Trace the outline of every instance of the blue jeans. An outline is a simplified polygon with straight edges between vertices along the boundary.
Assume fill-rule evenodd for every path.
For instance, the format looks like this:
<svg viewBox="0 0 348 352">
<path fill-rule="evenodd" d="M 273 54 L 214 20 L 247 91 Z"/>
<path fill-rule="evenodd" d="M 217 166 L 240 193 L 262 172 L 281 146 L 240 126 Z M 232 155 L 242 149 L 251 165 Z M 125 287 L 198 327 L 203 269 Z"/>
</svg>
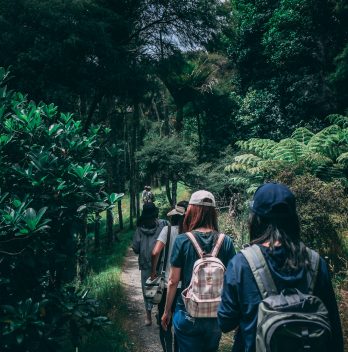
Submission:
<svg viewBox="0 0 348 352">
<path fill-rule="evenodd" d="M 218 325 L 217 318 L 193 318 L 189 316 L 187 312 L 180 307 L 177 307 L 174 315 L 173 322 L 175 335 L 179 346 L 179 352 L 214 352 L 218 350 L 220 338 L 221 338 L 221 331 Z"/>
</svg>

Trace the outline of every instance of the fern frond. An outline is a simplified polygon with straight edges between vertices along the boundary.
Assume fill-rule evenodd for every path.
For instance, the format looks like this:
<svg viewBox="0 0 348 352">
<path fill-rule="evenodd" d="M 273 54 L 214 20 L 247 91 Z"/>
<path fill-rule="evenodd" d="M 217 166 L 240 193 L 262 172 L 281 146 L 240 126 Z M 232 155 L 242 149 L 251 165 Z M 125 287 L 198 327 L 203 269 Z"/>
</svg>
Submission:
<svg viewBox="0 0 348 352">
<path fill-rule="evenodd" d="M 322 154 L 315 152 L 308 151 L 304 156 L 304 158 L 303 159 L 306 164 L 307 165 L 318 166 L 322 165 L 321 166 L 325 167 L 328 165 L 332 164 L 332 159 Z"/>
<path fill-rule="evenodd" d="M 329 180 L 333 178 L 339 178 L 344 177 L 344 174 L 342 168 L 336 165 L 329 167 L 321 165 L 315 171 L 316 175 L 322 179 L 326 179 Z"/>
<path fill-rule="evenodd" d="M 249 195 L 253 195 L 257 189 L 260 185 L 261 184 L 252 184 L 251 186 L 246 189 L 246 193 Z"/>
<path fill-rule="evenodd" d="M 263 158 L 267 158 L 271 156 L 270 154 L 270 150 L 277 144 L 275 141 L 269 139 L 265 139 L 251 138 L 250 140 L 244 141 L 239 141 L 235 143 L 241 148 L 241 149 L 246 151 L 250 151 L 262 157 Z"/>
<path fill-rule="evenodd" d="M 250 166 L 255 166 L 263 159 L 253 154 L 243 154 L 238 156 L 237 156 L 234 158 L 235 162 L 243 164 Z"/>
<path fill-rule="evenodd" d="M 305 144 L 297 141 L 297 140 L 290 138 L 289 138 L 281 140 L 278 144 L 277 147 L 273 149 L 272 153 L 275 160 L 280 160 L 285 161 L 290 163 L 294 163 L 299 162 L 305 153 L 305 148 L 306 150 Z"/>
<path fill-rule="evenodd" d="M 229 180 L 232 185 L 239 186 L 246 186 L 250 184 L 250 180 L 248 178 L 239 176 L 237 176 L 229 179 Z"/>
<path fill-rule="evenodd" d="M 332 125 L 324 129 L 313 136 L 307 144 L 310 151 L 315 152 L 321 153 L 331 158 L 336 159 L 337 155 L 337 143 L 339 143 L 341 139 L 342 131 L 340 127 L 336 125 Z"/>
<path fill-rule="evenodd" d="M 306 128 L 298 128 L 292 133 L 291 137 L 299 142 L 306 144 L 308 144 L 309 141 L 314 134 L 314 133 L 310 131 Z"/>
<path fill-rule="evenodd" d="M 262 175 L 263 173 L 263 169 L 257 166 L 256 167 L 252 167 L 247 169 L 247 173 L 251 175 L 251 176 L 255 176 Z"/>
<path fill-rule="evenodd" d="M 348 165 L 348 152 L 344 152 L 346 153 L 343 153 L 338 157 L 336 161 L 339 163 L 346 165 Z"/>
<path fill-rule="evenodd" d="M 248 167 L 249 166 L 242 163 L 235 162 L 231 164 L 227 166 L 226 166 L 224 170 L 227 172 L 238 172 L 247 171 Z"/>
<path fill-rule="evenodd" d="M 331 123 L 339 126 L 343 128 L 347 128 L 348 126 L 348 116 L 345 116 L 337 114 L 332 114 L 326 117 L 330 122 Z"/>
</svg>

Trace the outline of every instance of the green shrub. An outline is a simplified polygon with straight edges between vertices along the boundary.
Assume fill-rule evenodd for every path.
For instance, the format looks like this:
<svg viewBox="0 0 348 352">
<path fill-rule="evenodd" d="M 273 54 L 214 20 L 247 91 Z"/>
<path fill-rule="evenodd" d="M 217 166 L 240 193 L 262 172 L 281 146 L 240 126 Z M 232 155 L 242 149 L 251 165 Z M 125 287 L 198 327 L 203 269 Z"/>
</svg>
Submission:
<svg viewBox="0 0 348 352">
<path fill-rule="evenodd" d="M 282 182 L 288 185 L 296 195 L 297 203 L 297 209 L 300 217 L 302 238 L 306 244 L 319 251 L 322 256 L 327 256 L 336 271 L 342 264 L 342 259 L 346 257 L 347 251 L 342 234 L 347 228 L 348 224 L 347 213 L 348 215 L 348 200 L 344 188 L 339 181 L 325 182 L 309 174 L 298 176 L 291 172 L 284 172 L 278 175 L 277 180 Z"/>
</svg>

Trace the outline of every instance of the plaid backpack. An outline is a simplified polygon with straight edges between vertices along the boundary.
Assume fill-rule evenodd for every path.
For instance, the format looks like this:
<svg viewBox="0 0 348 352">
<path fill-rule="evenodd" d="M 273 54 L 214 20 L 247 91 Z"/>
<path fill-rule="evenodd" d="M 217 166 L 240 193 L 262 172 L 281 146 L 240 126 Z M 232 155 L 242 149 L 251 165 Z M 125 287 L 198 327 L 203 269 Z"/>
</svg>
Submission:
<svg viewBox="0 0 348 352">
<path fill-rule="evenodd" d="M 279 293 L 275 285 L 266 261 L 260 248 L 256 244 L 246 248 L 241 251 L 247 260 L 255 279 L 263 300 L 259 303 L 256 337 L 256 352 L 330 352 L 331 331 L 329 315 L 327 310 L 321 299 L 313 295 L 314 288 L 319 265 L 319 254 L 307 248 L 311 266 L 311 270 L 307 270 L 307 278 L 309 294 L 304 294 L 295 288 L 285 289 Z"/>
<path fill-rule="evenodd" d="M 226 269 L 221 260 L 216 257 L 223 242 L 225 234 L 219 234 L 216 244 L 210 254 L 205 254 L 202 250 L 193 234 L 190 232 L 186 234 L 192 243 L 199 256 L 199 259 L 195 261 L 193 269 L 191 281 L 189 287 L 182 292 L 182 297 L 187 311 L 191 317 L 198 318 L 211 318 L 217 317 L 217 309 L 221 299 L 221 294 L 224 278 L 224 274 Z"/>
</svg>

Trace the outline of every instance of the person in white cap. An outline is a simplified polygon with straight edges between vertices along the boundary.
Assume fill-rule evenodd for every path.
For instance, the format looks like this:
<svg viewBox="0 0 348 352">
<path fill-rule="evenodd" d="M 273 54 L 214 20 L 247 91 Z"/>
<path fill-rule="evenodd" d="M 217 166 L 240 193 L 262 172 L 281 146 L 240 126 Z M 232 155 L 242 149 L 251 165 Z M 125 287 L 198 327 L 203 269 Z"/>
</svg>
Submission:
<svg viewBox="0 0 348 352">
<path fill-rule="evenodd" d="M 165 256 L 167 258 L 165 270 L 165 289 L 161 301 L 158 305 L 158 315 L 159 319 L 163 315 L 165 304 L 170 267 L 170 263 L 169 259 L 172 252 L 174 242 L 179 233 L 183 233 L 183 222 L 185 213 L 188 206 L 188 201 L 182 201 L 177 203 L 177 205 L 167 215 L 170 219 L 171 225 L 164 227 L 158 237 L 154 248 L 152 252 L 152 269 L 151 280 L 155 279 L 157 275 L 157 266 L 159 258 L 162 252 L 162 261 Z M 174 352 L 178 352 L 178 348 L 176 340 L 171 331 L 171 323 L 169 323 L 167 331 L 164 330 L 160 324 L 160 340 L 164 352 L 173 352 L 173 340 L 174 342 Z M 180 291 L 179 289 L 172 305 L 172 311 L 175 307 L 175 302 Z M 179 282 L 178 289 L 181 286 Z M 167 253 L 165 253 L 167 249 Z"/>
<path fill-rule="evenodd" d="M 192 234 L 204 253 L 211 253 L 216 244 L 221 237 L 218 231 L 216 205 L 214 195 L 207 191 L 202 190 L 193 193 L 190 199 L 188 208 L 185 215 L 183 226 L 185 233 L 178 235 L 175 241 L 171 257 L 171 268 L 169 278 L 165 309 L 162 318 L 162 326 L 165 331 L 168 328 L 172 313 L 172 307 L 176 294 L 179 281 L 182 281 L 182 291 L 189 287 L 193 271 L 194 264 L 199 256 L 194 246 L 189 237 L 188 232 Z M 218 350 L 221 333 L 216 317 L 202 318 L 194 318 L 188 314 L 181 294 L 177 300 L 173 321 L 174 331 L 179 347 L 179 352 L 212 352 Z M 222 239 L 220 250 L 218 252 L 217 257 L 225 267 L 230 259 L 235 255 L 235 251 L 232 240 L 230 236 L 224 235 Z"/>
</svg>

